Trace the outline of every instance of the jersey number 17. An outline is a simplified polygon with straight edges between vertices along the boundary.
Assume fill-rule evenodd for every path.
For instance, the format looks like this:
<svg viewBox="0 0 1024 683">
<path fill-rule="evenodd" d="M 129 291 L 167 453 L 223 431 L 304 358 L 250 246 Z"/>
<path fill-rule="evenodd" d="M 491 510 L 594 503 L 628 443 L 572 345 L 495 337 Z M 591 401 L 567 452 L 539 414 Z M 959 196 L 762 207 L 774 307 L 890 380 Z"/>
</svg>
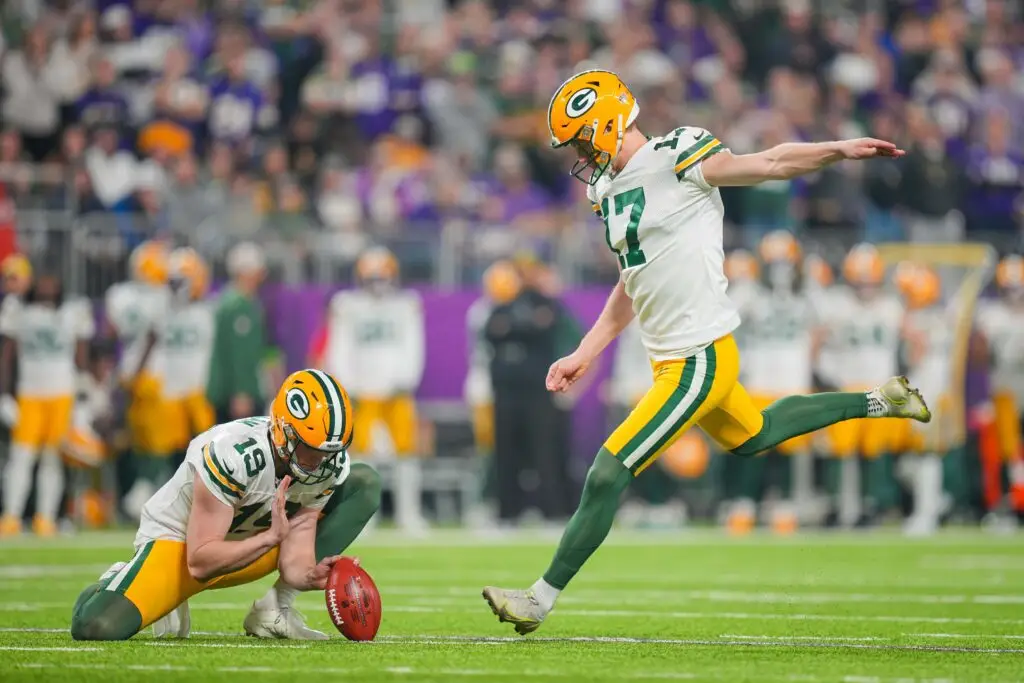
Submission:
<svg viewBox="0 0 1024 683">
<path fill-rule="evenodd" d="M 640 187 L 616 194 L 611 199 L 611 203 L 614 207 L 614 216 L 609 210 L 609 198 L 605 197 L 601 204 L 601 215 L 606 228 L 605 235 L 608 246 L 616 255 L 622 268 L 634 267 L 646 263 L 646 257 L 639 244 L 638 229 L 646 204 L 644 189 Z M 615 249 L 611 241 L 611 224 L 613 220 L 617 222 L 624 220 L 628 221 L 625 230 L 625 251 Z M 628 216 L 621 218 L 629 208 Z"/>
</svg>

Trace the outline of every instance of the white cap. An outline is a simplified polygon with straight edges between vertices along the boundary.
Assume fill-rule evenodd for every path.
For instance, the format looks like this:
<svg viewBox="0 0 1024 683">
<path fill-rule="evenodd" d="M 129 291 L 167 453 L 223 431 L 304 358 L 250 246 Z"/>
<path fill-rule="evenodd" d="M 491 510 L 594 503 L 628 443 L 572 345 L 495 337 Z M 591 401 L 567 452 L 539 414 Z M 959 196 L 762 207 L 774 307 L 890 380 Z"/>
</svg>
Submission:
<svg viewBox="0 0 1024 683">
<path fill-rule="evenodd" d="M 232 247 L 227 254 L 226 266 L 230 277 L 234 277 L 248 273 L 263 271 L 265 267 L 265 257 L 262 248 L 253 242 L 241 242 Z"/>
</svg>

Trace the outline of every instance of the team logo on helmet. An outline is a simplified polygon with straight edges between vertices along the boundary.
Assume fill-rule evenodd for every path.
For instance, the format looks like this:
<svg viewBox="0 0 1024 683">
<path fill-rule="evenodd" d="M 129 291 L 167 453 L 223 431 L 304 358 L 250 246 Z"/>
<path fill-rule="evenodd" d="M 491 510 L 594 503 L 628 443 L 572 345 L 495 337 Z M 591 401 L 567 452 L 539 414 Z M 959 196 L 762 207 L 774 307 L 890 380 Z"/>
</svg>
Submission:
<svg viewBox="0 0 1024 683">
<path fill-rule="evenodd" d="M 306 419 L 310 414 L 310 405 L 309 400 L 305 392 L 298 388 L 292 388 L 287 392 L 285 401 L 287 408 L 291 415 L 298 419 Z"/>
<path fill-rule="evenodd" d="M 584 88 L 579 91 L 569 98 L 566 104 L 566 114 L 572 118 L 577 118 L 581 116 L 591 109 L 597 100 L 597 92 L 592 88 Z"/>
</svg>

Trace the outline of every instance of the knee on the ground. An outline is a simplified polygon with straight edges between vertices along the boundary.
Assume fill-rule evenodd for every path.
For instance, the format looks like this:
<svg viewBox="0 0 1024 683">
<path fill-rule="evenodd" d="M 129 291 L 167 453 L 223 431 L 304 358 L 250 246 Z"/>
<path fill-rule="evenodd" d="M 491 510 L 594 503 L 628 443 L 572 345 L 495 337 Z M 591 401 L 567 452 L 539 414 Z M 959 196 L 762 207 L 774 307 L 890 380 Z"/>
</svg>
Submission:
<svg viewBox="0 0 1024 683">
<path fill-rule="evenodd" d="M 74 640 L 85 641 L 101 641 L 126 640 L 137 633 L 141 626 L 141 615 L 133 603 L 120 594 L 104 591 L 100 591 L 89 599 L 73 616 L 71 626 L 71 634 Z"/>
<path fill-rule="evenodd" d="M 374 468 L 364 463 L 355 463 L 351 467 L 348 477 L 346 481 L 346 485 L 351 485 L 355 490 L 355 495 L 359 495 L 374 502 L 379 508 L 382 490 L 382 484 L 380 475 Z"/>
</svg>

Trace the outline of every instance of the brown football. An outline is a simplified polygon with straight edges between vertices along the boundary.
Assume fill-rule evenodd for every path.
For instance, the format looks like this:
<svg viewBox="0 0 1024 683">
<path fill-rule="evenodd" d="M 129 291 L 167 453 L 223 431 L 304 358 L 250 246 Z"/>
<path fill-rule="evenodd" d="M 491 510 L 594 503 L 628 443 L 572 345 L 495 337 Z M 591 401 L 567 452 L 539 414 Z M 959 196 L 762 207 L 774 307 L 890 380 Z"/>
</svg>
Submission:
<svg viewBox="0 0 1024 683">
<path fill-rule="evenodd" d="M 379 628 L 381 620 L 381 601 L 378 589 L 369 574 L 350 557 L 343 557 L 334 564 L 326 585 L 325 596 L 327 611 L 332 623 L 347 639 L 355 641 L 366 641 L 373 640 Z"/>
</svg>

